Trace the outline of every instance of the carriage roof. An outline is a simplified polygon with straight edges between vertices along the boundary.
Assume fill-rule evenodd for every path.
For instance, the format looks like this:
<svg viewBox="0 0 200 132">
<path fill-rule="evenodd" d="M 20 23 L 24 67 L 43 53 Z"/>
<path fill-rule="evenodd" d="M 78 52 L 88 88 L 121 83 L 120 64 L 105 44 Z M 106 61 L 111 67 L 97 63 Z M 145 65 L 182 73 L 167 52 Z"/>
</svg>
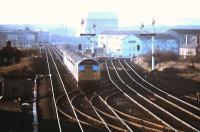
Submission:
<svg viewBox="0 0 200 132">
<path fill-rule="evenodd" d="M 84 61 L 89 60 L 95 61 L 97 63 L 99 62 L 94 59 L 89 57 L 87 57 L 85 56 L 80 54 L 69 51 L 65 51 L 64 54 L 64 56 L 70 58 L 71 60 L 72 61 L 77 64 L 78 64 Z"/>
</svg>

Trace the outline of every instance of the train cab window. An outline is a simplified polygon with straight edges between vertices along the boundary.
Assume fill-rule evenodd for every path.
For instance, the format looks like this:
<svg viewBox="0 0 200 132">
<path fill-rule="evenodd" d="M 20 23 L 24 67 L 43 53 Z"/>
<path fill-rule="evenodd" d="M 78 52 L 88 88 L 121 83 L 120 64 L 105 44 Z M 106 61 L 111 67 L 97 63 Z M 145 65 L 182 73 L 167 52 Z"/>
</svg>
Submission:
<svg viewBox="0 0 200 132">
<path fill-rule="evenodd" d="M 79 71 L 84 71 L 85 70 L 85 66 L 84 65 L 80 65 L 79 67 Z"/>
<path fill-rule="evenodd" d="M 93 71 L 99 71 L 99 66 L 97 65 L 93 65 L 92 68 Z"/>
</svg>

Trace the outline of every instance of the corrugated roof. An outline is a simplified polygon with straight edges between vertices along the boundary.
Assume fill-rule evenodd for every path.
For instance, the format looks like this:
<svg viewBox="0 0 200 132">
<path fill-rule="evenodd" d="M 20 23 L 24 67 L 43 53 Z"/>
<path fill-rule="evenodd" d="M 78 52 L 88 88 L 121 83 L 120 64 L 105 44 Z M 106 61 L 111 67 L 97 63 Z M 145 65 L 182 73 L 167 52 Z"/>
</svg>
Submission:
<svg viewBox="0 0 200 132">
<path fill-rule="evenodd" d="M 187 45 L 181 45 L 180 48 L 185 48 L 194 49 L 199 45 L 193 44 L 189 44 Z"/>
<path fill-rule="evenodd" d="M 170 39 L 177 39 L 175 37 L 170 34 L 162 33 L 157 33 L 154 38 L 157 39 L 165 39 L 163 40 Z M 139 34 L 135 34 L 138 38 L 143 39 L 151 39 L 151 36 L 142 36 Z"/>
<path fill-rule="evenodd" d="M 140 32 L 136 31 L 132 31 L 118 30 L 106 30 L 102 32 L 101 31 L 100 35 L 133 35 Z"/>
<path fill-rule="evenodd" d="M 103 35 L 133 35 L 141 39 L 151 39 L 151 36 L 142 36 L 141 37 L 140 32 L 136 31 L 125 31 L 111 30 L 108 30 L 104 31 L 100 34 Z M 170 34 L 162 33 L 158 33 L 155 35 L 155 39 L 177 39 L 175 37 Z"/>
<path fill-rule="evenodd" d="M 167 31 L 170 32 L 175 32 L 181 34 L 200 34 L 200 29 L 171 29 Z"/>
<path fill-rule="evenodd" d="M 75 63 L 76 63 L 84 59 L 86 59 L 86 57 L 84 56 L 77 55 L 77 54 L 70 51 L 64 51 L 64 57 L 66 57 L 66 56 L 70 58 L 72 62 L 73 61 Z"/>
</svg>

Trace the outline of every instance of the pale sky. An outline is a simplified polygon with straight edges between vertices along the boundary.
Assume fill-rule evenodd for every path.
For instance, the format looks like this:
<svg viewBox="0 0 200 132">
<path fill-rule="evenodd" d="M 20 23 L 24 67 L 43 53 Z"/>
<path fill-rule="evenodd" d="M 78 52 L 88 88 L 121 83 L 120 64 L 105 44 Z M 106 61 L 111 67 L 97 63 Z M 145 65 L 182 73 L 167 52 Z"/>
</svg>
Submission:
<svg viewBox="0 0 200 132">
<path fill-rule="evenodd" d="M 98 11 L 110 11 L 118 13 L 119 22 L 120 26 L 125 26 L 138 25 L 142 22 L 144 23 L 151 24 L 152 18 L 156 20 L 156 24 L 161 25 L 195 24 L 196 25 L 200 24 L 200 0 L 0 0 L 0 23 L 3 24 L 64 24 L 74 26 L 80 25 L 81 19 L 86 16 L 87 12 Z"/>
</svg>

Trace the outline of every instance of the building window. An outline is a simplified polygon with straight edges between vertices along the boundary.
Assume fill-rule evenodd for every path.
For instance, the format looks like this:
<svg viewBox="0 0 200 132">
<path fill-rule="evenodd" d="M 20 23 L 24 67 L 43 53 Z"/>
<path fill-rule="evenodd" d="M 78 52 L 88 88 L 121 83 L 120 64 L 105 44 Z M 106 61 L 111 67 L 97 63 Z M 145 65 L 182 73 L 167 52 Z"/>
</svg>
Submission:
<svg viewBox="0 0 200 132">
<path fill-rule="evenodd" d="M 135 40 L 132 40 L 128 41 L 128 43 L 136 43 L 136 41 Z"/>
</svg>

